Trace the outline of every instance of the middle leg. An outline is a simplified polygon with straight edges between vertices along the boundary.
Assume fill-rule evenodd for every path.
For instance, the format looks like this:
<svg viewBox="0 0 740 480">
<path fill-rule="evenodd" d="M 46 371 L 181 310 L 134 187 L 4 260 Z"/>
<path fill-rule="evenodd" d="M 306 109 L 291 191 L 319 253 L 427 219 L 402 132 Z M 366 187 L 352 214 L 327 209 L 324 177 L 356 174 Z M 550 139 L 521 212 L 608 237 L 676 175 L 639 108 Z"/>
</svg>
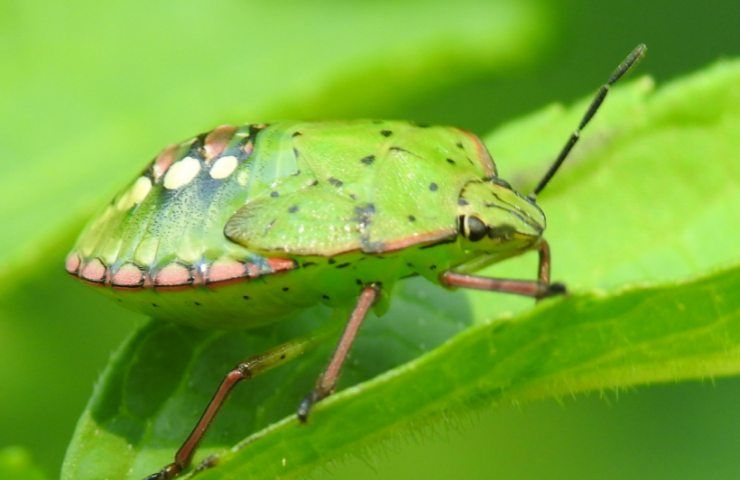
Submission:
<svg viewBox="0 0 740 480">
<path fill-rule="evenodd" d="M 364 287 L 331 359 L 324 372 L 320 375 L 314 388 L 305 398 L 298 407 L 297 416 L 301 422 L 306 422 L 311 409 L 314 404 L 333 393 L 344 363 L 360 328 L 370 309 L 380 295 L 380 287 L 377 283 Z"/>
</svg>

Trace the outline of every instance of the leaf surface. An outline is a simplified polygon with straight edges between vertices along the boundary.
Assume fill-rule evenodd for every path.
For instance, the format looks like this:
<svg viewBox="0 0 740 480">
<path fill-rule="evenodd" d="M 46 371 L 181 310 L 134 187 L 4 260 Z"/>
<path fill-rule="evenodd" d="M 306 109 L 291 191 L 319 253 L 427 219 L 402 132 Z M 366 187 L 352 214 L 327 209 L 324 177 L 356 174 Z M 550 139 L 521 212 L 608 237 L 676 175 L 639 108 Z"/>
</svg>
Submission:
<svg viewBox="0 0 740 480">
<path fill-rule="evenodd" d="M 540 199 L 551 223 L 547 235 L 552 246 L 556 278 L 567 280 L 575 293 L 567 298 L 551 299 L 533 308 L 498 294 L 444 292 L 416 278 L 401 284 L 387 316 L 368 319 L 340 384 L 341 392 L 318 406 L 308 426 L 299 429 L 291 413 L 312 384 L 331 350 L 330 343 L 299 360 L 239 387 L 206 438 L 198 458 L 218 454 L 216 467 L 192 475 L 200 478 L 298 478 L 329 459 L 338 457 L 411 424 L 494 402 L 525 400 L 662 381 L 676 381 L 740 373 L 740 338 L 738 234 L 732 223 L 740 206 L 737 153 L 740 149 L 740 62 L 724 62 L 653 92 L 651 82 L 643 79 L 616 90 L 567 165 Z M 329 312 L 314 308 L 272 329 L 234 334 L 203 332 L 152 322 L 135 334 L 110 364 L 78 426 L 65 463 L 63 478 L 138 478 L 167 463 L 201 411 L 224 372 L 238 360 L 313 328 Z M 521 185 L 532 184 L 584 110 L 581 103 L 570 109 L 552 107 L 506 126 L 487 138 L 502 173 Z M 523 277 L 534 271 L 533 257 L 489 268 L 490 273 Z M 655 178 L 671 178 L 655 190 Z"/>
</svg>

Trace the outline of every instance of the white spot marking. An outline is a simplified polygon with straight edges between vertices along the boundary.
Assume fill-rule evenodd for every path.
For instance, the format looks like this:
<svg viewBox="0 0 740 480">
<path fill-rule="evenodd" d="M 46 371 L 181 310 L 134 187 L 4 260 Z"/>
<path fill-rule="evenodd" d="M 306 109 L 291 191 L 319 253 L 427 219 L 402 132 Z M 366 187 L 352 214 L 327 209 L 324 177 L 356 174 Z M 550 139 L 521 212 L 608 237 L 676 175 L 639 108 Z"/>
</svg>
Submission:
<svg viewBox="0 0 740 480">
<path fill-rule="evenodd" d="M 246 186 L 249 176 L 248 170 L 244 169 L 237 174 L 237 182 L 242 186 Z"/>
<path fill-rule="evenodd" d="M 196 159 L 192 157 L 186 157 L 181 160 L 173 164 L 167 171 L 164 178 L 164 187 L 171 190 L 180 188 L 191 182 L 199 172 L 201 168 L 200 162 Z"/>
<path fill-rule="evenodd" d="M 237 158 L 234 156 L 226 156 L 218 159 L 213 165 L 210 170 L 210 176 L 215 179 L 223 179 L 227 177 L 233 173 L 237 166 Z"/>
<path fill-rule="evenodd" d="M 137 179 L 132 188 L 131 193 L 131 197 L 134 203 L 141 203 L 148 194 L 151 189 L 152 185 L 151 181 L 148 177 L 142 176 Z"/>
<path fill-rule="evenodd" d="M 134 253 L 134 260 L 141 265 L 145 265 L 148 266 L 154 263 L 158 249 L 159 241 L 158 237 L 147 236 L 140 241 Z"/>
<path fill-rule="evenodd" d="M 152 186 L 151 180 L 149 178 L 142 176 L 137 179 L 131 188 L 121 195 L 116 205 L 119 210 L 124 211 L 128 210 L 136 204 L 140 203 L 148 194 Z"/>
<path fill-rule="evenodd" d="M 133 204 L 131 200 L 130 190 L 122 194 L 116 204 L 116 209 L 123 211 L 128 210 Z"/>
</svg>

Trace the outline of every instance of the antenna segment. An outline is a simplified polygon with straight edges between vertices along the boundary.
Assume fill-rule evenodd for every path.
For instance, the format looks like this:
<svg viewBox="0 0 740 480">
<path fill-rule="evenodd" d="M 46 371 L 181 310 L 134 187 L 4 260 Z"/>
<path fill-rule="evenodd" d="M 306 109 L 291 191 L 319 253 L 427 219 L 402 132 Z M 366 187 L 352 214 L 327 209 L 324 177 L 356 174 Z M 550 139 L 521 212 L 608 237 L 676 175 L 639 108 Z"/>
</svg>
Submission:
<svg viewBox="0 0 740 480">
<path fill-rule="evenodd" d="M 640 44 L 622 61 L 612 74 L 606 83 L 601 86 L 588 108 L 575 131 L 571 135 L 554 162 L 539 182 L 535 189 L 528 197 L 533 200 L 544 189 L 568 156 L 572 149 L 579 140 L 581 132 L 590 121 L 598 110 L 608 93 L 611 86 L 616 82 L 626 73 L 645 55 L 647 48 L 645 44 Z"/>
</svg>

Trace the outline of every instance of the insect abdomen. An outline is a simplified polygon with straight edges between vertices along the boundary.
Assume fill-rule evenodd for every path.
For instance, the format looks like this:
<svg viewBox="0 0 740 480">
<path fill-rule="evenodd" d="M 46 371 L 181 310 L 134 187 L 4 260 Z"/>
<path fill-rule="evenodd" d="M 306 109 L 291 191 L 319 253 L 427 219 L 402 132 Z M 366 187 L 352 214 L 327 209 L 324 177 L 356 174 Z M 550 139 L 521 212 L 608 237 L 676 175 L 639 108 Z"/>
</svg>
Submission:
<svg viewBox="0 0 740 480">
<path fill-rule="evenodd" d="M 67 270 L 89 282 L 123 288 L 173 287 L 205 284 L 259 276 L 288 268 L 277 260 L 267 259 L 230 242 L 223 237 L 223 226 L 228 218 L 248 197 L 249 164 L 258 128 L 254 126 L 234 127 L 223 126 L 183 143 L 165 148 L 133 183 L 130 187 L 116 197 L 85 229 L 67 260 Z"/>
</svg>

